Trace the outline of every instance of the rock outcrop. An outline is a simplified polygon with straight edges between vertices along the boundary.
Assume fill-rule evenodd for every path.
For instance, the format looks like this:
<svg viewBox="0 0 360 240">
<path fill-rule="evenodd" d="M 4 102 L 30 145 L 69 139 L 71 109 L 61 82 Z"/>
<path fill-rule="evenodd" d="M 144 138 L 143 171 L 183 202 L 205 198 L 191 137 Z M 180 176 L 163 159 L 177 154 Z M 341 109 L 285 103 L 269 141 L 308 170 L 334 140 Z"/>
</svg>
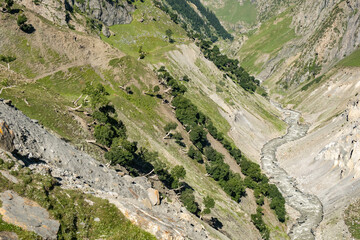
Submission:
<svg viewBox="0 0 360 240">
<path fill-rule="evenodd" d="M 23 198 L 16 193 L 12 191 L 6 191 L 0 194 L 0 199 L 2 202 L 2 206 L 0 209 L 0 214 L 2 215 L 2 219 L 6 222 L 20 227 L 25 230 L 29 231 L 33 231 L 44 239 L 57 239 L 57 233 L 60 225 L 58 221 L 53 220 L 49 218 L 49 213 L 35 202 L 31 201 L 27 199 Z"/>
<path fill-rule="evenodd" d="M 8 232 L 2 231 L 4 232 L 0 232 L 0 240 L 17 240 L 19 239 L 16 233 L 12 232 Z"/>
<path fill-rule="evenodd" d="M 130 13 L 135 9 L 125 1 L 120 4 L 114 1 L 108 0 L 103 1 L 101 0 L 93 0 L 77 1 L 71 0 L 73 1 L 69 1 L 70 5 L 78 7 L 81 11 L 87 14 L 93 18 L 101 21 L 107 26 L 111 26 L 117 24 L 127 24 L 131 22 L 132 18 Z"/>
<path fill-rule="evenodd" d="M 131 12 L 134 10 L 134 7 L 125 1 L 120 4 L 110 1 L 93 0 L 77 1 L 73 0 L 71 1 L 63 0 L 59 1 L 53 0 L 41 0 L 40 2 L 36 2 L 31 0 L 19 0 L 19 3 L 23 4 L 27 8 L 35 12 L 45 18 L 57 24 L 62 25 L 67 25 L 67 22 L 69 19 L 67 11 L 72 11 L 72 9 L 77 8 L 90 17 L 98 20 L 102 22 L 107 26 L 111 26 L 117 24 L 129 24 L 132 20 Z"/>
<path fill-rule="evenodd" d="M 150 182 L 144 177 L 133 178 L 127 175 L 122 177 L 114 170 L 105 166 L 88 155 L 75 149 L 74 147 L 51 134 L 16 109 L 9 106 L 0 101 L 0 118 L 6 121 L 14 132 L 14 143 L 17 153 L 27 158 L 26 163 L 29 167 L 35 169 L 50 168 L 53 176 L 61 179 L 60 183 L 66 188 L 79 189 L 85 192 L 91 193 L 99 197 L 107 199 L 114 204 L 133 222 L 160 239 L 209 239 L 207 231 L 180 205 L 174 202 L 170 204 L 166 202 L 159 204 L 159 198 L 155 191 L 151 190 L 150 196 L 148 190 L 152 188 Z M 149 208 L 147 203 L 155 204 Z M 41 160 L 41 164 L 36 160 Z"/>
<path fill-rule="evenodd" d="M 4 121 L 0 121 L 0 148 L 1 148 L 6 151 L 11 152 L 15 149 L 13 141 L 14 139 L 14 135 L 13 131 L 9 129 L 8 125 Z"/>
</svg>

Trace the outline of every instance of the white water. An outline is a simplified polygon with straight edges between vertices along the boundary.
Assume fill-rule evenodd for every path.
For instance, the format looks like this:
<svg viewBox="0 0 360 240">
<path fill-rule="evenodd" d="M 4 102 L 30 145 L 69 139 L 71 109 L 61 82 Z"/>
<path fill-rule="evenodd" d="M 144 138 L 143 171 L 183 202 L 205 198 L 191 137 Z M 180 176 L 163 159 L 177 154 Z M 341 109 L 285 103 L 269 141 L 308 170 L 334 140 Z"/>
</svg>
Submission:
<svg viewBox="0 0 360 240">
<path fill-rule="evenodd" d="M 281 109 L 287 116 L 285 120 L 289 127 L 286 134 L 282 137 L 273 139 L 264 145 L 262 151 L 262 156 L 261 160 L 263 169 L 272 182 L 277 186 L 284 197 L 286 201 L 286 203 L 295 209 L 300 212 L 301 216 L 297 219 L 297 223 L 292 228 L 289 234 L 291 239 L 302 240 L 311 240 L 315 239 L 314 233 L 320 222 L 322 221 L 323 213 L 322 205 L 320 201 L 316 196 L 301 192 L 296 186 L 296 180 L 287 174 L 288 173 L 278 165 L 278 161 L 276 158 L 276 152 L 279 147 L 284 144 L 301 138 L 306 135 L 308 128 L 307 126 L 298 124 L 300 113 L 294 111 Z"/>
</svg>

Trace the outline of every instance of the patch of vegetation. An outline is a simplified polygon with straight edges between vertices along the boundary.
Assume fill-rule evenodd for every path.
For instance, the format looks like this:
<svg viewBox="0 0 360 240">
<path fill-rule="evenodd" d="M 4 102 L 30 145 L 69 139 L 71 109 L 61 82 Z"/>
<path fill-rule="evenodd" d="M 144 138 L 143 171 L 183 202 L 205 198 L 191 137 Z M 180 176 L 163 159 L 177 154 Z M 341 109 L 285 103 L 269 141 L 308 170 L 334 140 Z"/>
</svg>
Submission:
<svg viewBox="0 0 360 240">
<path fill-rule="evenodd" d="M 301 88 L 301 91 L 305 91 L 309 89 L 308 88 L 312 86 L 313 84 L 318 83 L 321 81 L 324 76 L 323 75 L 319 77 L 318 77 L 306 84 Z"/>
<path fill-rule="evenodd" d="M 134 20 L 129 24 L 122 24 L 109 27 L 110 30 L 116 34 L 108 38 L 102 35 L 100 36 L 104 41 L 117 48 L 129 55 L 135 58 L 139 58 L 139 49 L 141 45 L 143 50 L 146 54 L 146 60 L 153 63 L 156 63 L 163 60 L 163 56 L 166 52 L 177 49 L 172 42 L 184 42 L 184 38 L 186 37 L 186 32 L 181 27 L 174 23 L 166 13 L 155 7 L 150 0 L 147 0 L 142 3 L 136 4 L 137 8 L 132 15 Z M 170 29 L 172 32 L 171 37 L 172 41 L 170 42 L 165 32 Z M 144 17 L 144 12 L 148 13 Z"/>
<path fill-rule="evenodd" d="M 263 24 L 257 32 L 251 35 L 239 52 L 238 55 L 241 59 L 241 65 L 246 69 L 251 72 L 256 73 L 260 72 L 264 63 L 260 58 L 266 58 L 267 54 L 271 57 L 275 55 L 279 51 L 283 45 L 296 37 L 295 31 L 290 27 L 292 20 L 292 18 L 287 11 L 277 16 L 272 18 Z"/>
<path fill-rule="evenodd" d="M 252 76 L 243 68 L 239 65 L 239 61 L 234 59 L 230 59 L 225 55 L 221 53 L 219 47 L 215 45 L 213 47 L 211 42 L 203 40 L 197 43 L 206 58 L 212 61 L 218 68 L 220 70 L 224 72 L 236 83 L 238 84 L 246 91 L 253 93 L 255 92 L 260 83 L 258 79 L 257 81 L 254 76 Z"/>
<path fill-rule="evenodd" d="M 257 12 L 256 5 L 255 5 L 249 0 L 245 0 L 241 6 L 237 0 L 228 0 L 226 1 L 225 2 L 224 7 L 219 9 L 215 9 L 215 11 L 217 15 L 220 19 L 229 23 L 233 24 L 237 23 L 241 21 L 251 25 L 255 23 L 257 19 Z"/>
<path fill-rule="evenodd" d="M 360 239 L 360 214 L 359 216 L 360 208 L 360 202 L 358 201 L 349 206 L 345 211 L 345 222 L 353 238 L 358 239 Z"/>
<path fill-rule="evenodd" d="M 347 67 L 360 67 L 360 48 L 356 50 L 353 53 L 346 57 L 338 63 L 338 66 Z"/>
<path fill-rule="evenodd" d="M 209 9 L 204 7 L 204 5 L 199 1 L 201 0 L 190 0 L 190 2 L 194 4 L 203 16 L 205 16 L 208 22 L 213 26 L 216 31 L 218 35 L 224 39 L 228 39 L 233 40 L 233 36 L 227 32 L 221 24 L 219 20 L 215 14 L 210 10 Z"/>
</svg>

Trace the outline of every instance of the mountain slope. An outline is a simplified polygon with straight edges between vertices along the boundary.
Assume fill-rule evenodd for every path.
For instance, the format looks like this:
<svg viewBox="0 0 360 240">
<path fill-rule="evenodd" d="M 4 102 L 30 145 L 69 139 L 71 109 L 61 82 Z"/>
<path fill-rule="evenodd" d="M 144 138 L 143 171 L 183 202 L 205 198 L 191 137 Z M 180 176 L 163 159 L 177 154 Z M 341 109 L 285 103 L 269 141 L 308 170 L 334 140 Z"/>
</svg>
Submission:
<svg viewBox="0 0 360 240">
<path fill-rule="evenodd" d="M 172 107 L 163 100 L 171 99 L 171 95 L 165 93 L 168 89 L 160 84 L 154 69 L 164 65 L 178 80 L 187 74 L 191 81 L 184 84 L 189 90 L 185 95 L 207 116 L 229 141 L 233 142 L 252 160 L 259 161 L 261 147 L 266 141 L 284 132 L 285 124 L 278 119 L 279 113 L 266 99 L 259 95 L 246 92 L 229 78 L 224 78 L 223 74 L 215 65 L 204 58 L 199 49 L 186 35 L 184 30 L 171 21 L 170 17 L 154 6 L 151 1 L 135 3 L 136 8 L 132 16 L 133 20 L 130 24 L 109 26 L 110 37 L 98 36 L 100 32 L 93 20 L 86 21 L 88 16 L 79 10 L 71 13 L 72 19 L 67 23 L 57 22 L 52 15 L 40 8 L 36 11 L 37 4 L 22 10 L 36 30 L 31 34 L 24 33 L 16 26 L 17 14 L 2 13 L 0 29 L 2 35 L 1 54 L 5 56 L 15 56 L 16 60 L 8 64 L 3 62 L 1 68 L 2 86 L 1 98 L 12 99 L 15 106 L 53 132 L 99 160 L 105 162 L 103 150 L 96 145 L 92 144 L 94 128 L 90 110 L 87 105 L 78 111 L 74 110 L 84 99 L 82 92 L 87 83 L 95 84 L 102 83 L 109 94 L 108 98 L 116 110 L 117 116 L 126 126 L 129 140 L 138 142 L 139 146 L 158 152 L 160 161 L 170 169 L 178 165 L 184 166 L 186 173 L 185 182 L 195 190 L 195 199 L 203 209 L 203 198 L 208 195 L 217 201 L 210 215 L 202 216 L 203 220 L 193 215 L 184 216 L 186 222 L 191 222 L 196 228 L 202 225 L 212 237 L 222 239 L 242 237 L 249 239 L 258 239 L 261 235 L 251 222 L 250 214 L 256 214 L 256 205 L 253 190 L 247 190 L 247 195 L 238 203 L 225 193 L 221 186 L 206 174 L 205 165 L 198 163 L 187 156 L 187 148 L 180 147 L 174 140 L 164 139 L 165 133 L 164 126 L 170 122 L 175 122 L 180 126 L 176 129 L 182 136 L 187 147 L 192 145 L 188 132 L 183 129 L 173 113 Z M 271 236 L 286 239 L 286 224 L 279 222 L 269 206 L 269 201 L 265 199 L 264 212 L 265 223 L 270 227 Z M 182 211 L 186 211 L 179 203 L 176 193 L 165 188 L 160 182 L 155 180 L 152 184 L 161 191 L 163 205 L 173 205 Z M 212 147 L 226 155 L 226 161 L 235 173 L 242 174 L 238 165 L 223 146 L 209 136 Z M 123 213 L 129 213 L 131 220 L 159 237 L 157 231 L 144 225 L 141 221 L 131 215 L 131 210 L 122 209 Z M 166 36 L 166 29 L 171 29 L 175 43 L 170 43 Z M 154 97 L 154 86 L 159 86 L 159 93 L 164 99 Z M 145 59 L 138 59 L 140 46 L 146 53 Z M 178 236 L 174 229 L 170 236 Z M 67 16 L 61 10 L 59 16 Z M 187 56 L 191 56 L 191 61 L 186 60 Z M 118 206 L 119 200 L 113 201 Z"/>
</svg>

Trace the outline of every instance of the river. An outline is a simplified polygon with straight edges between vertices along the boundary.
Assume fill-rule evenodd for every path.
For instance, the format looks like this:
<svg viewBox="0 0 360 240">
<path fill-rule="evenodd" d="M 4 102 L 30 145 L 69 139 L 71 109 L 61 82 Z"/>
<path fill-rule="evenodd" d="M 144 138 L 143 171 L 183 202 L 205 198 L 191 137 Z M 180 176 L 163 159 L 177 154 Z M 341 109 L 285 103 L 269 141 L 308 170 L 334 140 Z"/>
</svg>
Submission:
<svg viewBox="0 0 360 240">
<path fill-rule="evenodd" d="M 303 240 L 311 240 L 315 239 L 315 231 L 322 220 L 323 216 L 323 210 L 321 202 L 316 196 L 302 192 L 297 187 L 296 180 L 292 177 L 283 169 L 279 166 L 276 154 L 277 149 L 282 145 L 301 138 L 307 134 L 308 126 L 299 124 L 300 113 L 290 110 L 280 109 L 286 116 L 285 122 L 288 124 L 288 128 L 287 132 L 284 136 L 277 138 L 271 140 L 263 146 L 261 160 L 263 169 L 267 175 L 271 180 L 272 183 L 276 184 L 286 200 L 286 203 L 295 209 L 300 212 L 301 216 L 297 219 L 296 224 L 293 225 L 289 233 L 290 239 Z"/>
</svg>

